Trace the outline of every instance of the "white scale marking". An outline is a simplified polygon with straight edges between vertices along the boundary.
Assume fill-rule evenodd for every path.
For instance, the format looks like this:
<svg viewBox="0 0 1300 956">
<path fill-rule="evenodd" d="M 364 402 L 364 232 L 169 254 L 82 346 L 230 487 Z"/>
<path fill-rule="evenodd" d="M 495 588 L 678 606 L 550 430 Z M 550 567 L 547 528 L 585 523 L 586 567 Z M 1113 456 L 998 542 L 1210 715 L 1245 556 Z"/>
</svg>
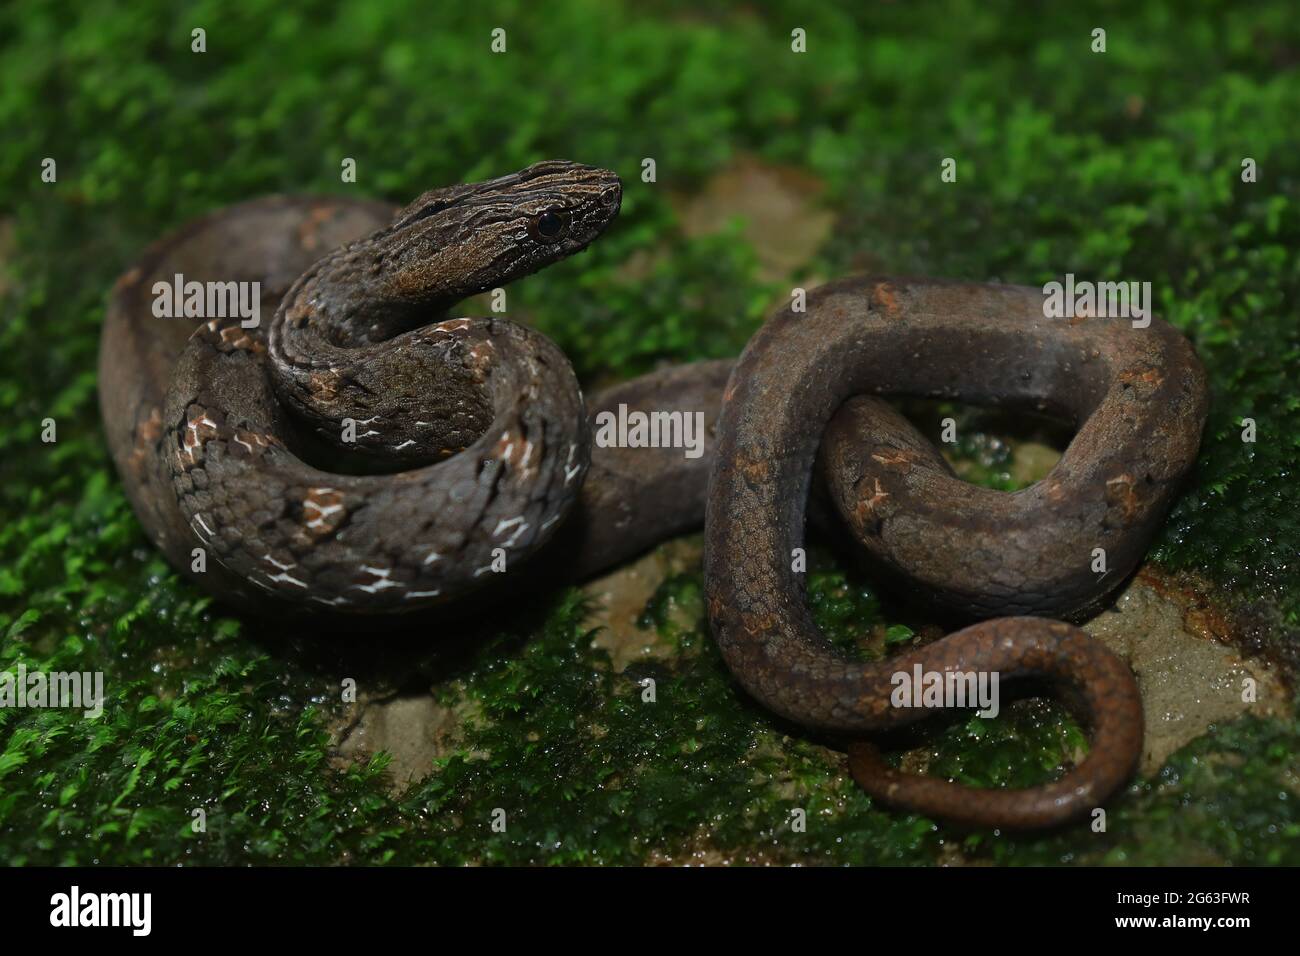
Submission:
<svg viewBox="0 0 1300 956">
<path fill-rule="evenodd" d="M 342 510 L 342 505 L 336 504 L 330 505 L 324 508 L 312 501 L 307 501 L 303 506 L 313 508 L 317 513 L 317 517 L 313 518 L 306 526 L 309 528 L 325 527 L 325 520 L 329 515 Z"/>
<path fill-rule="evenodd" d="M 371 594 L 379 593 L 379 591 L 391 588 L 400 588 L 401 584 L 385 579 L 379 579 L 374 585 L 352 585 L 353 588 L 361 590 Z"/>
<path fill-rule="evenodd" d="M 572 461 L 577 449 L 576 443 L 570 447 L 565 468 L 565 485 L 569 484 L 581 471 L 581 466 L 575 466 L 570 469 L 569 465 Z"/>
<path fill-rule="evenodd" d="M 501 535 L 504 530 L 514 526 L 524 521 L 523 516 L 517 516 L 510 519 L 501 519 L 493 533 L 494 537 Z"/>
<path fill-rule="evenodd" d="M 529 527 L 528 523 L 524 521 L 523 516 L 518 516 L 510 519 L 501 519 L 493 533 L 493 537 L 498 537 L 507 529 L 516 525 L 520 525 L 504 544 L 506 548 L 514 547 L 518 539 Z"/>
<path fill-rule="evenodd" d="M 306 583 L 283 572 L 281 572 L 273 576 L 268 576 L 268 580 L 274 582 L 279 582 L 290 583 L 298 587 L 307 588 Z"/>
<path fill-rule="evenodd" d="M 373 594 L 385 589 L 402 587 L 403 585 L 389 579 L 391 568 L 376 568 L 362 564 L 361 570 L 376 576 L 377 580 L 372 585 L 353 585 L 352 587 Z"/>
</svg>

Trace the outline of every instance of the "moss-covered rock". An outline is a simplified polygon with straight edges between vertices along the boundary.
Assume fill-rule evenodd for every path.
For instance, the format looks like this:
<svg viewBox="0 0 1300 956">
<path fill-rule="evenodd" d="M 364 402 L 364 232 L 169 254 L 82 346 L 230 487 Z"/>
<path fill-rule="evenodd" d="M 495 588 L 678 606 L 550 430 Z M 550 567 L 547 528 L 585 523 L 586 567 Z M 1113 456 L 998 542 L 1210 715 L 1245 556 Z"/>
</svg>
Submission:
<svg viewBox="0 0 1300 956">
<path fill-rule="evenodd" d="M 557 339 L 586 381 L 622 378 L 664 361 L 737 354 L 770 302 L 806 278 L 865 270 L 1039 283 L 1067 272 L 1152 281 L 1160 311 L 1192 338 L 1212 377 L 1213 405 L 1199 466 L 1150 557 L 1162 567 L 1195 571 L 1258 624 L 1252 650 L 1295 661 L 1300 595 L 1300 491 L 1293 473 L 1300 441 L 1300 346 L 1294 315 L 1300 283 L 1300 157 L 1294 148 L 1300 28 L 1290 4 L 1107 4 L 1100 13 L 1059 6 L 1048 19 L 1022 17 L 1014 4 L 959 0 L 922 17 L 907 5 L 777 3 L 734 10 L 727 4 L 554 3 L 420 4 L 165 3 L 145 0 L 118 8 L 12 3 L 0 7 L 0 257 L 0 669 L 102 670 L 108 696 L 98 721 L 64 710 L 0 710 L 0 851 L 8 862 L 829 862 L 1300 863 L 1296 719 L 1245 717 L 1197 738 L 1113 804 L 1105 834 L 1081 828 L 1035 837 L 958 833 L 875 807 L 844 776 L 837 753 L 745 700 L 706 635 L 698 567 L 664 580 L 642 621 L 671 652 L 617 668 L 593 637 L 587 600 L 576 589 L 532 599 L 515 614 L 477 630 L 450 625 L 419 666 L 440 703 L 464 715 L 456 745 L 422 781 L 394 794 L 381 756 L 339 767 L 326 729 L 347 716 L 341 680 L 386 681 L 365 667 L 377 639 L 332 653 L 311 634 L 272 634 L 201 597 L 150 550 L 113 474 L 99 431 L 94 372 L 99 323 L 109 285 L 146 243 L 200 212 L 267 192 L 337 192 L 405 200 L 430 186 L 494 175 L 547 155 L 616 168 L 627 182 L 622 221 L 586 255 L 518 284 L 511 308 Z M 820 252 L 778 282 L 741 222 L 710 232 L 684 228 L 672 198 L 698 191 L 739 157 L 810 176 L 836 223 Z M 928 754 L 929 771 L 990 786 L 1046 780 L 1085 740 L 1056 704 L 1023 701 L 999 718 L 933 727 L 903 745 Z M 873 584 L 821 552 L 810 583 L 813 612 L 841 648 L 872 656 L 932 636 L 933 625 L 895 614 Z M 1002 488 L 1024 482 L 1005 434 L 963 447 L 972 477 Z M 507 28 L 508 53 L 492 55 L 489 32 Z M 808 31 L 808 53 L 790 52 L 792 27 Z M 339 182 L 344 157 L 357 159 L 358 183 Z M 1107 53 L 1090 52 L 1093 27 L 1107 29 Z M 207 53 L 190 52 L 192 28 L 207 30 Z M 940 181 L 942 158 L 957 159 L 957 182 Z M 656 159 L 657 183 L 640 181 L 644 157 Z M 1241 441 L 1242 418 L 1257 421 L 1258 441 Z M 44 158 L 57 161 L 57 183 L 41 182 Z M 1241 181 L 1245 157 L 1257 162 L 1258 182 Z M 808 812 L 806 833 L 789 826 L 793 809 Z M 57 422 L 57 443 L 40 440 L 47 418 Z"/>
</svg>

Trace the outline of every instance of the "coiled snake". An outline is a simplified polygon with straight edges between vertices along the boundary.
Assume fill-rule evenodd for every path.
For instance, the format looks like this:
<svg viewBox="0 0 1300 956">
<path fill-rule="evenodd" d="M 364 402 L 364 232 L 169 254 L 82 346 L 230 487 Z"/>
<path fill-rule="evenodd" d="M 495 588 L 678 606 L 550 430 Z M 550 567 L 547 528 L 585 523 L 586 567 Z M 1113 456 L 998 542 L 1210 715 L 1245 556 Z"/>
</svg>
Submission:
<svg viewBox="0 0 1300 956">
<path fill-rule="evenodd" d="M 613 172 L 554 160 L 496 180 L 429 191 L 395 216 L 382 204 L 334 198 L 278 197 L 232 206 L 190 224 L 154 245 L 115 285 L 104 325 L 100 358 L 101 403 L 108 442 L 134 508 L 155 544 L 210 592 L 243 608 L 348 614 L 396 613 L 453 601 L 532 558 L 581 578 L 704 522 L 708 615 L 725 659 L 740 683 L 761 703 L 797 723 L 850 736 L 850 769 L 867 792 L 890 803 L 963 824 L 1028 828 L 1056 823 L 1093 808 L 1130 775 L 1142 746 L 1140 697 L 1129 669 L 1074 626 L 1027 615 L 1074 615 L 1095 605 L 1134 569 L 1196 452 L 1207 406 L 1204 374 L 1185 338 L 1158 319 L 1142 330 L 1119 318 L 1046 319 L 1037 289 L 906 279 L 845 279 L 809 293 L 806 313 L 783 307 L 751 340 L 738 361 L 679 366 L 636 379 L 594 398 L 589 412 L 567 359 L 544 335 L 500 318 L 446 318 L 448 307 L 583 250 L 618 215 L 622 187 Z M 1055 784 L 1026 790 L 978 790 L 891 770 L 862 736 L 922 718 L 926 711 L 891 706 L 891 676 L 914 669 L 1044 675 L 1059 685 L 1093 728 L 1090 754 Z M 885 663 L 856 663 L 833 652 L 810 619 L 796 562 L 815 470 L 840 515 L 881 565 L 922 597 L 985 621 Z M 910 423 L 870 394 L 945 397 L 978 404 L 1029 406 L 1074 420 L 1079 430 L 1051 475 L 1021 493 L 1001 494 L 961 482 Z M 671 448 L 593 448 L 589 415 L 617 408 L 703 413 L 715 425 L 698 459 Z M 158 319 L 153 305 L 171 283 L 256 283 L 267 322 L 247 329 L 238 316 Z M 1107 574 L 1092 571 L 1094 548 L 1105 549 Z"/>
</svg>

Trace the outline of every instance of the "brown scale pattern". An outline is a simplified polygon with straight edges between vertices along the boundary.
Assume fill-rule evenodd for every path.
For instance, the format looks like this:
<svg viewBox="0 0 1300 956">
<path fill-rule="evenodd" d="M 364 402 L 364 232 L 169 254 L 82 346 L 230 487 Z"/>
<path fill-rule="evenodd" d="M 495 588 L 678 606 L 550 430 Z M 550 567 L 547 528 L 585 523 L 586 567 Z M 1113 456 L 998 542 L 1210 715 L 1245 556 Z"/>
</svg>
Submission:
<svg viewBox="0 0 1300 956">
<path fill-rule="evenodd" d="M 978 624 L 881 668 L 845 661 L 830 652 L 811 621 L 789 553 L 802 543 L 805 508 L 814 473 L 824 481 L 835 509 L 899 586 L 969 616 L 1085 613 L 1135 567 L 1195 451 L 1205 412 L 1204 377 L 1185 340 L 1161 321 L 1142 332 L 1104 320 L 1044 321 L 1037 291 L 906 279 L 846 280 L 812 293 L 807 314 L 779 313 L 756 335 L 737 364 L 714 362 L 664 369 L 595 396 L 587 418 L 569 363 L 543 336 L 503 320 L 443 318 L 446 306 L 579 250 L 617 213 L 617 179 L 573 164 L 547 163 L 499 180 L 432 191 L 396 215 L 383 205 L 329 198 L 277 197 L 223 209 L 156 243 L 114 287 L 101 346 L 101 402 L 108 441 L 136 513 L 172 564 L 190 574 L 191 550 L 203 546 L 215 559 L 196 581 L 243 610 L 381 613 L 435 606 L 491 582 L 494 548 L 506 549 L 510 571 L 531 555 L 533 575 L 583 578 L 704 521 L 708 499 L 706 566 L 709 616 L 723 654 L 741 683 L 762 703 L 795 721 L 851 735 L 850 770 L 870 793 L 901 806 L 968 824 L 1040 827 L 1082 812 L 1121 784 L 1140 746 L 1140 703 L 1128 669 L 1070 625 L 1017 616 Z M 890 674 L 917 660 L 929 668 L 968 667 L 1044 675 L 1059 683 L 1093 727 L 1093 752 L 1057 784 L 1024 792 L 971 793 L 944 781 L 906 777 L 884 767 L 861 735 L 925 716 L 889 706 Z M 895 393 L 1021 405 L 1074 417 L 1080 432 L 1049 478 L 1016 495 L 1000 495 L 961 483 L 917 430 L 873 396 Z M 270 328 L 242 329 L 236 321 L 157 320 L 150 313 L 150 289 L 178 272 L 195 281 L 259 281 Z M 670 448 L 589 448 L 591 420 L 622 403 L 634 410 L 702 412 L 709 427 L 700 459 Z M 387 457 L 388 474 L 310 465 L 347 417 L 375 425 L 358 447 L 327 447 L 324 456 Z M 563 202 L 575 231 L 562 243 L 536 241 L 537 215 Z M 1092 547 L 1105 547 L 1111 571 L 1099 578 L 1089 567 Z"/>
<path fill-rule="evenodd" d="M 849 279 L 824 287 L 809 297 L 807 313 L 779 312 L 752 338 L 729 379 L 720 419 L 706 522 L 706 590 L 713 632 L 734 675 L 761 703 L 799 723 L 860 738 L 850 748 L 850 768 L 862 787 L 880 799 L 948 820 L 974 825 L 1030 827 L 1059 823 L 1093 808 L 1128 777 L 1142 748 L 1141 704 L 1134 678 L 1125 665 L 1073 626 L 1024 614 L 1080 614 L 1106 597 L 1135 567 L 1197 450 L 1206 412 L 1205 376 L 1186 340 L 1159 319 L 1140 331 L 1121 318 L 1068 322 L 1044 318 L 1039 290 L 919 279 Z M 1034 674 L 1056 681 L 1093 729 L 1091 754 L 1057 783 L 1029 790 L 987 792 L 890 770 L 860 737 L 922 719 L 927 710 L 893 706 L 894 677 L 919 663 L 925 672 L 996 672 L 1000 678 Z M 806 609 L 802 576 L 792 570 L 792 552 L 803 545 L 805 502 L 820 450 L 820 469 L 839 512 L 874 559 L 920 596 L 971 616 L 1017 615 L 974 625 L 913 653 L 870 665 L 848 660 L 829 647 Z M 1051 476 L 1029 489 L 1006 496 L 958 480 L 927 441 L 872 394 L 944 397 L 981 404 L 1018 404 L 1069 416 L 1081 425 Z M 1098 575 L 1091 567 L 1095 548 L 1105 548 L 1108 571 Z"/>
</svg>

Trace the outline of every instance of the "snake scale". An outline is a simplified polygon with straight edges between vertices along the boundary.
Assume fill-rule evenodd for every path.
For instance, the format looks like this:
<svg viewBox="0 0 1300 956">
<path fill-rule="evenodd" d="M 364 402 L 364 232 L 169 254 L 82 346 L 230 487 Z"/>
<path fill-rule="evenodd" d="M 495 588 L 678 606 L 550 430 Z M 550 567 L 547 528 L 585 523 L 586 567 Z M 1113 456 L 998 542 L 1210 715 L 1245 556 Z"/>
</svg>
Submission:
<svg viewBox="0 0 1300 956">
<path fill-rule="evenodd" d="M 553 160 L 489 181 L 429 191 L 404 209 L 342 198 L 274 197 L 231 206 L 191 223 L 153 245 L 113 287 L 102 336 L 99 385 L 107 440 L 131 501 L 149 535 L 170 561 L 219 598 L 251 611 L 369 615 L 429 608 L 489 589 L 503 568 L 556 567 L 578 580 L 703 523 L 708 618 L 727 665 L 752 697 L 787 719 L 847 738 L 850 771 L 869 794 L 890 804 L 969 826 L 1041 827 L 1091 810 L 1130 776 L 1142 747 L 1142 704 L 1130 669 L 1075 626 L 1044 617 L 1076 617 L 1098 606 L 1136 566 L 1196 454 L 1207 408 L 1205 376 L 1187 340 L 1160 319 L 1139 330 L 1124 318 L 1045 319 L 1039 289 L 906 278 L 839 280 L 809 293 L 805 312 L 785 305 L 753 336 L 738 361 L 678 365 L 617 386 L 586 401 L 564 354 L 540 333 L 501 318 L 448 317 L 457 301 L 501 286 L 587 248 L 618 215 L 622 192 L 614 172 Z M 928 711 L 891 705 L 891 676 L 920 668 L 1048 678 L 1091 726 L 1090 754 L 1055 783 L 1025 790 L 982 790 L 891 769 L 865 737 L 918 720 Z M 794 556 L 802 546 L 809 494 L 824 495 L 878 567 L 901 591 L 981 623 L 882 662 L 859 663 L 834 652 L 811 619 Z M 1012 495 L 965 484 L 910 423 L 876 396 L 922 396 L 1033 409 L 1073 421 L 1078 432 L 1051 474 Z M 597 413 L 618 408 L 703 413 L 710 426 L 699 458 L 672 448 L 599 446 L 590 439 Z M 261 313 L 274 318 L 251 328 L 234 316 L 159 319 L 151 307 L 162 286 L 183 276 L 187 283 L 257 283 Z M 1093 571 L 1095 548 L 1105 549 L 1107 573 Z"/>
</svg>

